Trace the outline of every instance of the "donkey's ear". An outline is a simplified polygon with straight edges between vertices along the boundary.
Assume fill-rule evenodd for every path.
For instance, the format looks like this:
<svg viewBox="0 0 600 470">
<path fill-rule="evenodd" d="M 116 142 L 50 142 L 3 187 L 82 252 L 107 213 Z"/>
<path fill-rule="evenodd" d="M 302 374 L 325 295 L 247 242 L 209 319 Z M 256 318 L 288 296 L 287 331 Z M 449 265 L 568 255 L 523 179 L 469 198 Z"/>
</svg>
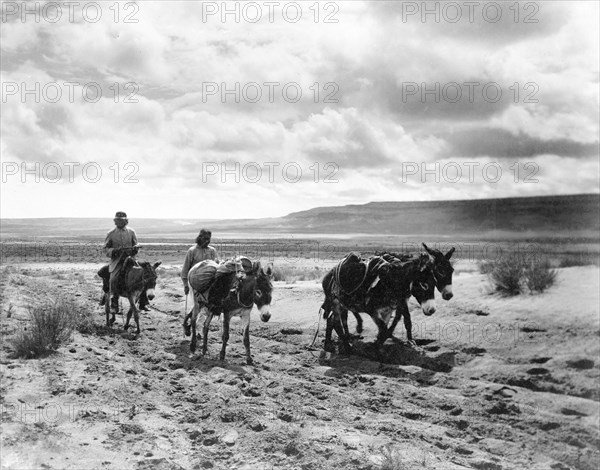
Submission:
<svg viewBox="0 0 600 470">
<path fill-rule="evenodd" d="M 254 261 L 252 265 L 252 270 L 254 274 L 258 273 L 261 269 L 261 265 L 260 261 Z"/>
<path fill-rule="evenodd" d="M 433 251 L 423 242 L 422 244 L 424 248 L 430 255 L 434 255 Z"/>
<path fill-rule="evenodd" d="M 271 277 L 273 274 L 273 265 L 271 264 L 269 264 L 264 272 L 267 276 Z"/>
<path fill-rule="evenodd" d="M 155 269 L 162 264 L 162 261 L 160 261 L 156 262 L 153 266 L 153 269 Z"/>
<path fill-rule="evenodd" d="M 453 247 L 444 255 L 447 260 L 451 260 L 450 259 L 455 250 L 455 247 Z"/>
</svg>

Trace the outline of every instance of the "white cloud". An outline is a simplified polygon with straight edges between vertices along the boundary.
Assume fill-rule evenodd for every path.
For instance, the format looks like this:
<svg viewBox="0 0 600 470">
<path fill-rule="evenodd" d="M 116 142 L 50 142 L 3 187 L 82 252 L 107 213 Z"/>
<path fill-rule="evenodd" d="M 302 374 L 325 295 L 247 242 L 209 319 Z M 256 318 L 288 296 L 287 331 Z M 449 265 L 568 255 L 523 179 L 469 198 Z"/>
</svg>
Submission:
<svg viewBox="0 0 600 470">
<path fill-rule="evenodd" d="M 46 84 L 70 81 L 99 83 L 103 98 L 93 104 L 82 99 L 80 86 L 72 103 L 64 86 L 62 100 L 52 103 L 2 94 L 2 162 L 96 162 L 106 176 L 92 185 L 79 175 L 73 183 L 23 185 L 16 174 L 3 187 L 2 215 L 99 215 L 125 201 L 141 216 L 197 217 L 188 201 L 208 201 L 201 211 L 208 217 L 253 217 L 277 215 L 314 206 L 367 202 L 371 200 L 464 198 L 563 193 L 597 190 L 597 166 L 587 153 L 598 140 L 598 4 L 589 1 L 569 5 L 539 3 L 538 24 L 510 22 L 511 9 L 503 10 L 503 21 L 493 24 L 480 20 L 456 24 L 414 21 L 403 22 L 399 5 L 391 2 L 338 2 L 337 23 L 324 23 L 323 3 L 316 23 L 309 3 L 302 3 L 303 17 L 298 23 L 285 22 L 277 12 L 274 22 L 221 22 L 213 16 L 203 23 L 201 6 L 185 2 L 140 2 L 135 23 L 115 22 L 108 4 L 103 4 L 103 19 L 95 24 L 82 20 L 78 9 L 75 22 L 7 21 L 2 28 L 2 81 L 6 83 Z M 526 143 L 506 148 L 514 152 L 536 148 L 536 142 L 560 143 L 539 148 L 573 149 L 580 154 L 519 154 L 511 163 L 537 162 L 545 177 L 536 185 L 517 184 L 508 178 L 496 184 L 401 181 L 402 164 L 465 161 L 456 151 L 457 145 L 484 165 L 500 157 L 503 142 L 475 142 L 478 131 L 483 136 L 512 136 Z M 503 89 L 503 100 L 494 104 L 477 95 L 475 101 L 402 100 L 402 86 L 407 82 L 431 84 L 468 81 L 497 82 Z M 231 89 L 254 81 L 263 87 L 259 103 L 236 102 L 235 96 L 204 95 L 208 81 Z M 213 175 L 202 174 L 208 163 L 223 169 L 250 168 L 252 161 L 261 167 L 264 175 L 256 183 Z M 139 183 L 129 185 L 112 181 L 111 165 L 118 165 L 122 179 L 126 162 L 137 164 Z M 303 97 L 295 104 L 280 94 L 285 83 L 297 83 Z M 298 183 L 286 182 L 280 170 L 291 162 L 303 170 Z M 327 162 L 337 164 L 334 184 L 323 183 Z M 135 103 L 124 103 L 126 82 L 136 83 Z M 524 103 L 530 82 L 537 84 L 536 103 Z M 271 103 L 264 82 L 280 83 Z M 266 176 L 268 162 L 278 162 L 275 181 Z M 49 214 L 35 205 L 34 198 L 42 198 L 49 203 Z M 519 82 L 519 100 L 509 87 Z M 116 81 L 120 91 L 116 104 L 113 87 Z M 501 164 L 506 172 L 510 163 L 506 156 Z M 330 92 L 338 102 L 324 101 Z M 570 164 L 569 176 L 560 170 Z"/>
</svg>

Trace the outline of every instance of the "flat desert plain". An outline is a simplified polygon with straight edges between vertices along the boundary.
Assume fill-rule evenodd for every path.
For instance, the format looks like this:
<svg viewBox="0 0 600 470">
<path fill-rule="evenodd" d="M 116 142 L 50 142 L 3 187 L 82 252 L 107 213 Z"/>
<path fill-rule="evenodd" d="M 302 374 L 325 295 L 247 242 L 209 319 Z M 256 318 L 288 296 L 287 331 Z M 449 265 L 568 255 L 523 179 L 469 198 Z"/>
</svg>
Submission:
<svg viewBox="0 0 600 470">
<path fill-rule="evenodd" d="M 255 308 L 251 325 L 251 344 L 255 365 L 247 366 L 238 323 L 234 322 L 225 362 L 219 361 L 220 325 L 216 319 L 211 327 L 208 356 L 192 355 L 181 325 L 185 303 L 178 274 L 181 264 L 162 264 L 152 310 L 141 314 L 141 335 L 124 332 L 122 315 L 111 328 L 104 327 L 104 312 L 98 304 L 100 289 L 96 263 L 6 263 L 2 268 L 2 348 L 0 360 L 2 408 L 2 469 L 301 469 L 560 469 L 596 469 L 600 460 L 599 410 L 600 378 L 599 270 L 597 266 L 560 267 L 556 284 L 543 294 L 503 297 L 489 293 L 488 279 L 473 268 L 456 269 L 453 300 L 446 302 L 437 296 L 437 313 L 426 318 L 415 303 L 410 304 L 418 348 L 408 346 L 402 322 L 380 351 L 373 350 L 374 323 L 366 317 L 364 337 L 354 341 L 355 355 L 343 356 L 322 351 L 324 323 L 314 346 L 310 347 L 318 321 L 318 311 L 323 298 L 319 281 L 275 282 L 271 322 L 261 323 Z M 68 298 L 74 309 L 90 313 L 95 328 L 86 334 L 75 331 L 69 342 L 47 357 L 26 360 L 13 358 L 10 339 L 28 324 L 28 306 L 61 297 Z"/>
</svg>

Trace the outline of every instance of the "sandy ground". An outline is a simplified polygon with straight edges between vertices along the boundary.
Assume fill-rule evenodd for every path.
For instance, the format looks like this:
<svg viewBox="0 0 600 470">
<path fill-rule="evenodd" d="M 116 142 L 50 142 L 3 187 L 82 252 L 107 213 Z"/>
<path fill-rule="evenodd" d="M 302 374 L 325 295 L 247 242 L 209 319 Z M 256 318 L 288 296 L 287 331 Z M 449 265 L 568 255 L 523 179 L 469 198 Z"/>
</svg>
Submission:
<svg viewBox="0 0 600 470">
<path fill-rule="evenodd" d="M 140 336 L 122 332 L 122 316 L 111 330 L 104 328 L 103 310 L 97 305 L 99 286 L 94 265 L 8 265 L 2 268 L 2 352 L 0 361 L 2 421 L 2 469 L 303 469 L 376 469 L 393 460 L 396 469 L 597 469 L 600 461 L 599 406 L 600 351 L 599 272 L 597 266 L 560 269 L 557 284 L 545 294 L 504 298 L 487 293 L 487 281 L 483 275 L 462 271 L 455 277 L 454 298 L 448 303 L 438 298 L 438 312 L 427 318 L 411 305 L 417 349 L 407 346 L 403 325 L 397 326 L 397 340 L 388 340 L 380 352 L 371 347 L 376 327 L 366 316 L 364 339 L 355 341 L 356 355 L 345 357 L 322 352 L 323 324 L 315 348 L 309 348 L 317 323 L 322 294 L 318 282 L 276 283 L 270 324 L 261 323 L 255 310 L 250 334 L 255 366 L 247 366 L 239 330 L 234 323 L 225 363 L 218 360 L 220 334 L 218 321 L 209 335 L 209 356 L 203 357 L 189 355 L 189 340 L 182 335 L 181 319 L 184 303 L 176 266 L 162 267 L 152 311 L 142 315 Z M 92 334 L 74 333 L 72 341 L 47 358 L 29 360 L 13 359 L 8 339 L 27 324 L 26 305 L 64 295 L 93 311 L 97 330 Z"/>
</svg>

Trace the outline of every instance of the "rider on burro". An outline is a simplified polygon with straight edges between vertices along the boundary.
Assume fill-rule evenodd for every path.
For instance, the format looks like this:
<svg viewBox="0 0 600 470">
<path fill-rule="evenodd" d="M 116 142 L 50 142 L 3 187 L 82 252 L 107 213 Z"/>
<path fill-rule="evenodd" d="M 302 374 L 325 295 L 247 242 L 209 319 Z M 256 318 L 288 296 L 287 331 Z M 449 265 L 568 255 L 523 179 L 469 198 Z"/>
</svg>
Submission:
<svg viewBox="0 0 600 470">
<path fill-rule="evenodd" d="M 116 227 L 107 233 L 105 240 L 104 247 L 105 254 L 111 258 L 109 265 L 102 268 L 98 273 L 103 279 L 103 290 L 106 294 L 109 290 L 112 294 L 111 304 L 111 308 L 118 310 L 118 297 L 119 286 L 122 286 L 124 281 L 122 274 L 123 270 L 122 268 L 124 260 L 129 256 L 135 256 L 138 251 L 137 237 L 135 231 L 131 228 L 127 227 L 128 221 L 126 212 L 117 212 L 114 219 Z M 145 291 L 141 293 L 140 300 L 140 309 L 144 309 L 148 302 Z M 107 268 L 111 277 L 101 275 L 100 273 Z"/>
</svg>

